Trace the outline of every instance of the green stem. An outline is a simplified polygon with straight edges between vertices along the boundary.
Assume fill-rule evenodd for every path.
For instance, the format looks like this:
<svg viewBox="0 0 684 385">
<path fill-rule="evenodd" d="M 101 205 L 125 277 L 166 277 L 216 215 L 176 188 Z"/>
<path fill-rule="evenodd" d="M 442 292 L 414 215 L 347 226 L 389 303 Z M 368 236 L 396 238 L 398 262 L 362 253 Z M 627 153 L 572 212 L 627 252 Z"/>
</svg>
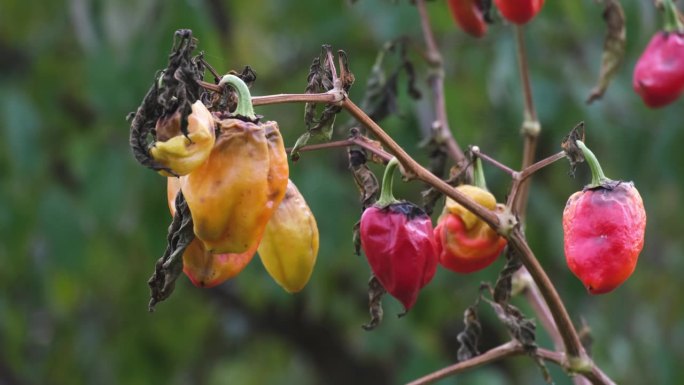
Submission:
<svg viewBox="0 0 684 385">
<path fill-rule="evenodd" d="M 611 179 L 607 178 L 604 173 L 596 157 L 592 151 L 581 141 L 577 139 L 576 143 L 582 151 L 586 161 L 591 169 L 592 176 L 592 180 L 591 184 L 585 186 L 591 188 L 602 186 L 606 183 L 611 181 Z"/>
<path fill-rule="evenodd" d="M 474 186 L 478 187 L 484 190 L 487 190 L 486 182 L 483 170 L 483 167 L 481 159 L 478 156 L 475 160 L 473 168 L 473 180 Z"/>
<path fill-rule="evenodd" d="M 684 25 L 679 18 L 678 10 L 676 6 L 672 0 L 663 0 L 664 10 L 665 13 L 664 30 L 668 32 L 675 32 L 684 33 Z"/>
<path fill-rule="evenodd" d="M 242 116 L 254 121 L 256 118 L 252 104 L 250 91 L 244 81 L 235 75 L 228 74 L 222 77 L 221 81 L 219 82 L 219 86 L 228 85 L 235 89 L 238 98 L 237 102 L 237 106 L 234 112 L 235 115 Z"/>
<path fill-rule="evenodd" d="M 393 187 L 393 173 L 395 169 L 399 163 L 396 157 L 393 157 L 388 163 L 384 172 L 381 190 L 380 197 L 376 204 L 378 206 L 384 207 L 397 202 L 393 195 L 392 191 Z"/>
</svg>

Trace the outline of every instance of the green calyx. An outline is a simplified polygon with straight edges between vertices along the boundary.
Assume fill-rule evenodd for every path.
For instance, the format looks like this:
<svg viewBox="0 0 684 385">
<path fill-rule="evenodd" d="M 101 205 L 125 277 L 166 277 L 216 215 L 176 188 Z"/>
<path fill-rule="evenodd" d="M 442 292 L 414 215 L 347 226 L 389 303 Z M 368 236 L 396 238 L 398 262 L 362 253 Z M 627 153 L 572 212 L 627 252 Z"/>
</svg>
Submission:
<svg viewBox="0 0 684 385">
<path fill-rule="evenodd" d="M 223 76 L 219 83 L 219 86 L 229 85 L 236 91 L 238 100 L 237 101 L 237 106 L 233 114 L 245 117 L 252 121 L 256 121 L 256 116 L 252 104 L 250 92 L 245 82 L 237 76 L 230 74 Z"/>
<path fill-rule="evenodd" d="M 667 32 L 684 33 L 684 25 L 681 21 L 679 17 L 679 12 L 676 6 L 672 0 L 663 0 L 664 12 L 665 12 L 664 29 Z"/>
<path fill-rule="evenodd" d="M 395 170 L 399 163 L 396 157 L 393 157 L 388 163 L 384 172 L 381 189 L 380 197 L 376 203 L 377 206 L 384 207 L 388 206 L 391 204 L 399 202 L 393 195 L 392 191 L 393 187 L 393 174 Z"/>
<path fill-rule="evenodd" d="M 473 185 L 487 191 L 486 181 L 485 178 L 481 159 L 478 156 L 475 160 L 473 167 Z"/>
<path fill-rule="evenodd" d="M 581 150 L 585 159 L 589 166 L 591 170 L 592 176 L 592 180 L 590 184 L 584 187 L 587 188 L 592 188 L 601 187 L 613 181 L 606 177 L 596 157 L 592 151 L 581 141 L 577 139 L 576 144 Z"/>
</svg>

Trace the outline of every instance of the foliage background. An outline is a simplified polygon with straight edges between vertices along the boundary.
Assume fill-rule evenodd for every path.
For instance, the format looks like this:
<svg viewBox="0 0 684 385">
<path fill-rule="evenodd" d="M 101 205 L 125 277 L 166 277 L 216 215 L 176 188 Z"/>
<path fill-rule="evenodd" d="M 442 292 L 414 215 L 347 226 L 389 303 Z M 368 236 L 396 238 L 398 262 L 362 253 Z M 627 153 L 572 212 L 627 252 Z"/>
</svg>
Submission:
<svg viewBox="0 0 684 385">
<path fill-rule="evenodd" d="M 250 65 L 259 73 L 253 95 L 303 91 L 309 63 L 324 42 L 347 51 L 357 80 L 350 97 L 359 101 L 376 51 L 385 41 L 405 34 L 422 45 L 418 15 L 408 1 L 362 0 L 352 6 L 345 1 L 97 0 L 35 1 L 2 0 L 0 14 L 0 384 L 351 384 L 403 383 L 454 362 L 463 310 L 474 300 L 480 280 L 494 281 L 502 261 L 476 275 L 460 276 L 441 270 L 407 318 L 395 319 L 401 305 L 392 299 L 385 299 L 386 321 L 375 331 L 367 333 L 359 326 L 367 321 L 366 286 L 369 270 L 363 258 L 353 256 L 350 229 L 358 217 L 358 197 L 342 150 L 304 154 L 291 173 L 318 218 L 322 243 L 317 268 L 309 285 L 300 295 L 288 296 L 270 279 L 257 259 L 236 279 L 213 290 L 199 290 L 182 277 L 172 298 L 147 314 L 148 278 L 164 246 L 168 222 L 164 179 L 136 164 L 128 148 L 126 114 L 136 108 L 158 69 L 164 67 L 174 29 L 192 28 L 210 62 L 223 71 Z M 634 277 L 610 295 L 590 297 L 565 267 L 560 220 L 566 198 L 589 179 L 585 168 L 570 179 L 562 161 L 534 176 L 527 229 L 531 245 L 555 282 L 575 321 L 586 320 L 593 330 L 595 361 L 620 384 L 683 382 L 684 327 L 681 295 L 684 165 L 681 101 L 658 111 L 647 110 L 631 89 L 631 72 L 638 55 L 658 27 L 659 18 L 649 0 L 623 2 L 629 23 L 626 61 L 604 99 L 590 107 L 583 103 L 597 76 L 604 30 L 600 6 L 591 0 L 549 2 L 526 31 L 535 99 L 543 128 L 538 156 L 555 153 L 564 134 L 581 119 L 587 123 L 588 141 L 609 176 L 634 180 L 643 195 L 649 217 L 646 244 Z M 483 40 L 472 39 L 454 27 L 443 0 L 428 4 L 444 59 L 450 123 L 461 145 L 474 144 L 512 166 L 520 163 L 522 143 L 519 134 L 522 106 L 511 26 L 498 23 Z M 433 117 L 429 97 L 414 104 L 402 89 L 399 116 L 381 123 L 411 153 L 424 160 L 417 143 Z M 515 357 L 442 382 L 472 384 L 541 384 L 541 375 L 529 359 Z M 301 105 L 259 107 L 257 112 L 279 121 L 289 146 L 303 130 Z M 488 309 L 482 307 L 485 334 L 482 351 L 509 338 Z M 502 199 L 509 182 L 498 170 L 487 168 L 490 187 Z M 397 196 L 418 200 L 420 183 L 398 184 Z M 551 367 L 557 385 L 570 382 L 558 368 Z M 425 65 L 418 65 L 425 96 Z M 551 346 L 546 334 L 539 333 L 542 346 Z M 522 300 L 515 303 L 530 312 Z"/>
</svg>

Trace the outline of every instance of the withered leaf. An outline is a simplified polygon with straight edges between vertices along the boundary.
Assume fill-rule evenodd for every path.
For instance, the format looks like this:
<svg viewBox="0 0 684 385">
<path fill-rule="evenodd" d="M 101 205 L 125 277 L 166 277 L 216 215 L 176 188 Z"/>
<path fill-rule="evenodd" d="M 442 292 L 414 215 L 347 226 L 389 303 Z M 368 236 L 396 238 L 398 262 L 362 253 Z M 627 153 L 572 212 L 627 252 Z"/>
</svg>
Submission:
<svg viewBox="0 0 684 385">
<path fill-rule="evenodd" d="M 182 193 L 180 191 L 175 199 L 176 213 L 169 228 L 167 238 L 167 248 L 162 256 L 157 262 L 155 266 L 155 270 L 148 282 L 151 292 L 151 298 L 149 304 L 149 311 L 154 311 L 156 304 L 168 298 L 172 293 L 175 287 L 175 282 L 182 272 L 183 266 L 183 262 L 182 257 L 185 250 L 194 238 L 193 223 L 190 211 Z"/>
<path fill-rule="evenodd" d="M 469 307 L 464 312 L 464 322 L 465 326 L 464 330 L 457 335 L 457 339 L 460 344 L 460 346 L 457 352 L 457 358 L 459 362 L 470 359 L 480 354 L 478 347 L 478 342 L 482 332 L 482 328 L 477 313 L 477 305 L 480 301 L 476 301 L 476 303 Z"/>
<path fill-rule="evenodd" d="M 585 135 L 585 126 L 583 121 L 577 124 L 563 139 L 561 143 L 561 146 L 570 162 L 570 169 L 569 173 L 573 178 L 578 164 L 584 162 L 584 157 L 583 153 L 576 143 L 577 140 L 584 141 Z"/>
<path fill-rule="evenodd" d="M 373 330 L 376 327 L 382 322 L 383 316 L 383 310 L 381 301 L 383 296 L 386 292 L 384 288 L 374 275 L 372 275 L 369 281 L 368 286 L 369 311 L 371 318 L 368 324 L 362 325 L 363 329 L 367 331 Z"/>
<path fill-rule="evenodd" d="M 603 18 L 606 24 L 607 29 L 603 49 L 599 78 L 596 85 L 591 91 L 586 102 L 590 104 L 602 97 L 624 58 L 626 42 L 626 22 L 624 12 L 619 0 L 604 0 L 605 6 L 603 13 Z"/>
</svg>

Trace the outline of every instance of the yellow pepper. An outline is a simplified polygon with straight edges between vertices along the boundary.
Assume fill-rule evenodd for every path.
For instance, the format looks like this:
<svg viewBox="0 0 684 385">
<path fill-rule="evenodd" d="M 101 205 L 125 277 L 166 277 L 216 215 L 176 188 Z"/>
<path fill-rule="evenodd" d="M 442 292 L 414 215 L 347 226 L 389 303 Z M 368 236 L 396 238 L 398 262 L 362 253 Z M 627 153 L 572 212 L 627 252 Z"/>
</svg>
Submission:
<svg viewBox="0 0 684 385">
<path fill-rule="evenodd" d="M 243 253 L 250 249 L 261 236 L 271 216 L 283 198 L 286 190 L 289 170 L 283 141 L 276 122 L 257 124 L 239 119 L 230 118 L 220 121 L 216 142 L 207 160 L 191 173 L 181 178 L 181 188 L 190 209 L 194 225 L 194 233 L 203 243 L 206 250 L 211 253 Z M 232 78 L 233 83 L 227 83 L 237 88 L 238 94 L 238 108 L 234 114 L 250 119 L 254 116 L 247 87 L 240 79 L 232 75 L 225 75 Z"/>
<path fill-rule="evenodd" d="M 273 279 L 287 292 L 291 293 L 300 292 L 310 279 L 316 261 L 319 245 L 319 234 L 315 218 L 303 197 L 293 182 L 289 181 L 287 187 L 287 191 L 283 200 L 269 221 L 258 249 L 259 255 L 264 266 Z"/>
<path fill-rule="evenodd" d="M 192 112 L 187 118 L 188 135 L 186 137 L 181 131 L 181 114 L 178 110 L 170 118 L 157 120 L 156 131 L 156 141 L 149 151 L 153 159 L 172 172 L 165 170 L 158 171 L 162 176 L 187 175 L 207 160 L 215 143 L 215 129 L 214 117 L 201 101 L 197 101 L 191 106 Z"/>
<path fill-rule="evenodd" d="M 255 242 L 245 253 L 235 253 L 213 254 L 206 251 L 203 244 L 199 239 L 195 238 L 186 249 L 183 255 L 183 271 L 195 286 L 207 288 L 213 287 L 226 281 L 238 275 L 249 263 L 255 254 L 259 241 Z M 178 178 L 169 177 L 167 185 L 167 198 L 170 211 L 173 217 L 175 214 L 175 200 L 176 196 L 180 190 L 180 183 Z"/>
</svg>

